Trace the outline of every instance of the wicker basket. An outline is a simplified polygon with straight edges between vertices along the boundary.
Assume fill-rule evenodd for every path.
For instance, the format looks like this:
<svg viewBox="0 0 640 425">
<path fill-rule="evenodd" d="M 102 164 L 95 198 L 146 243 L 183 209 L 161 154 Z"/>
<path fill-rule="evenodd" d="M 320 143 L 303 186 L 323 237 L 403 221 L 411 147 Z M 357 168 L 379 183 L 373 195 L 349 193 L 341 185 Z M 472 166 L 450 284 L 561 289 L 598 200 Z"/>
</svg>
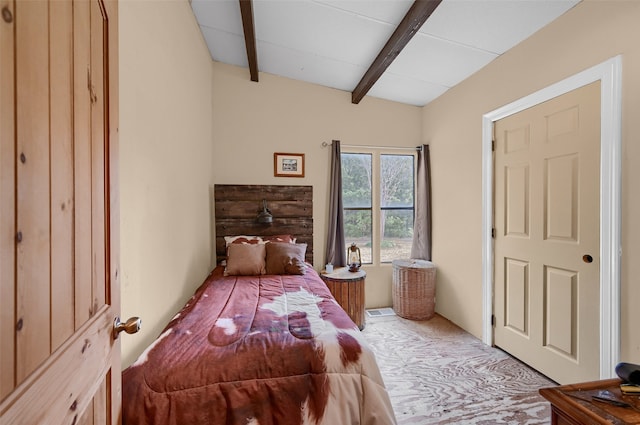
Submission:
<svg viewBox="0 0 640 425">
<path fill-rule="evenodd" d="M 433 317 L 435 313 L 435 287 L 436 269 L 433 263 L 423 260 L 394 260 L 392 264 L 393 268 L 393 310 L 400 316 L 408 319 L 417 320 L 427 320 Z"/>
</svg>

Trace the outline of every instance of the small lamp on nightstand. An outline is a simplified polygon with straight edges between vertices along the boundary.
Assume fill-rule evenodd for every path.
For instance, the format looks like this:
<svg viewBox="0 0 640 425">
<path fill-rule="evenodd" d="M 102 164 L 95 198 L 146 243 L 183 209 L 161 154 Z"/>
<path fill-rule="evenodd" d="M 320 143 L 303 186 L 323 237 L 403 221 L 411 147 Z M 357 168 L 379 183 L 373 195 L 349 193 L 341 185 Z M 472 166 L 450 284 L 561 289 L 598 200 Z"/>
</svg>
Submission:
<svg viewBox="0 0 640 425">
<path fill-rule="evenodd" d="M 347 250 L 347 255 L 349 270 L 351 272 L 357 272 L 361 266 L 361 254 L 360 250 L 355 243 L 352 243 L 350 247 Z"/>
</svg>

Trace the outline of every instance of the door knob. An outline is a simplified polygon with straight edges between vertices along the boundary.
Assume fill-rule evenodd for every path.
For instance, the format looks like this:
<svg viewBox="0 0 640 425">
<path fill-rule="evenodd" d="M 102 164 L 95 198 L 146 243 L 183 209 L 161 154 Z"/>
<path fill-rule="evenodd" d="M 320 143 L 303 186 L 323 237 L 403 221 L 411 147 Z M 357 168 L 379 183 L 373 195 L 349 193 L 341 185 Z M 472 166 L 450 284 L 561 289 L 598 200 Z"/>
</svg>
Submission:
<svg viewBox="0 0 640 425">
<path fill-rule="evenodd" d="M 582 256 L 584 263 L 592 263 L 593 261 L 593 257 L 591 255 L 587 254 L 586 254 Z"/>
<path fill-rule="evenodd" d="M 141 319 L 138 317 L 133 317 L 129 318 L 125 323 L 121 322 L 120 318 L 116 317 L 114 320 L 113 331 L 113 338 L 117 339 L 120 333 L 120 332 L 124 331 L 129 334 L 133 334 L 137 332 L 141 329 Z"/>
</svg>

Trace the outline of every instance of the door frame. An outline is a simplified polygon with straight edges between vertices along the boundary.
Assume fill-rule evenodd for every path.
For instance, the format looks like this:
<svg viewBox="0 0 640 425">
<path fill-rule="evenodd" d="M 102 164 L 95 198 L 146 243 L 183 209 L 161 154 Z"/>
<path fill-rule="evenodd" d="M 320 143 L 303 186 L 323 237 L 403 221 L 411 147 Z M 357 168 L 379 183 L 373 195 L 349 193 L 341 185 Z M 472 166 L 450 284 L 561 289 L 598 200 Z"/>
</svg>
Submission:
<svg viewBox="0 0 640 425">
<path fill-rule="evenodd" d="M 493 169 L 494 165 L 492 147 L 494 122 L 513 114 L 596 81 L 601 81 L 601 153 L 600 176 L 600 323 L 599 327 L 600 353 L 600 379 L 612 378 L 620 356 L 620 268 L 621 246 L 621 144 L 622 56 L 618 55 L 586 70 L 483 115 L 482 132 L 482 300 L 482 341 L 488 345 L 493 345 L 493 325 L 494 241 L 492 237 L 493 221 Z"/>
</svg>

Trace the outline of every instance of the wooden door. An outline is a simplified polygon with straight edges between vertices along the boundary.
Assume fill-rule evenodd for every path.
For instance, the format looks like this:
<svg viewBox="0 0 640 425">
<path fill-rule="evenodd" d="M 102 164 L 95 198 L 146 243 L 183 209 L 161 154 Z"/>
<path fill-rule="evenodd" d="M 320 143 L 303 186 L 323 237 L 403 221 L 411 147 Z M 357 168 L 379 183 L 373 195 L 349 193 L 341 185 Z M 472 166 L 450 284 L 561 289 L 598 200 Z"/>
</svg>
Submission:
<svg viewBox="0 0 640 425">
<path fill-rule="evenodd" d="M 120 345 L 113 335 L 113 322 L 119 311 L 118 240 L 117 49 L 117 2 L 101 0 L 0 0 L 0 170 L 0 312 L 0 424 L 115 424 L 120 422 Z"/>
<path fill-rule="evenodd" d="M 503 119 L 495 123 L 495 219 L 496 229 L 495 252 L 495 290 L 494 309 L 496 320 L 494 332 L 495 344 L 560 383 L 596 380 L 599 376 L 599 271 L 600 103 L 600 83 L 596 82 Z"/>
</svg>

